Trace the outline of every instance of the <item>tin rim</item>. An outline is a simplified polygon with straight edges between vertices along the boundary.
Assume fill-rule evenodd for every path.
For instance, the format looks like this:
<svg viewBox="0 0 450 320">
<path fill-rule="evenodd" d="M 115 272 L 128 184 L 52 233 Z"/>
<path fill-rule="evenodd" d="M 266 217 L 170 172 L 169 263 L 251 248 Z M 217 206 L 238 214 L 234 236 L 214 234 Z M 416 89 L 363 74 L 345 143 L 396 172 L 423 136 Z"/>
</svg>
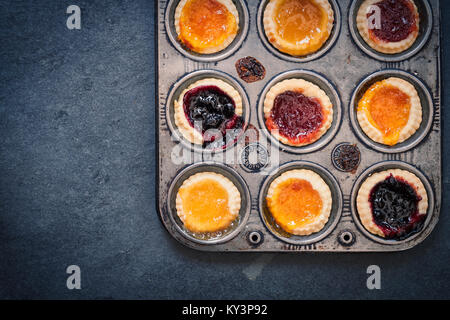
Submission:
<svg viewBox="0 0 450 320">
<path fill-rule="evenodd" d="M 372 58 L 385 62 L 397 62 L 408 59 L 418 53 L 425 45 L 429 40 L 433 27 L 433 16 L 431 7 L 428 0 L 416 0 L 414 1 L 417 7 L 420 17 L 419 34 L 413 45 L 408 49 L 403 52 L 395 54 L 385 54 L 377 51 L 368 45 L 361 36 L 357 27 L 356 19 L 358 11 L 363 1 L 364 0 L 353 0 L 350 6 L 348 19 L 349 23 L 349 29 L 353 40 L 361 50 Z"/>
<path fill-rule="evenodd" d="M 250 105 L 247 94 L 239 82 L 225 72 L 214 70 L 200 70 L 188 74 L 179 79 L 172 87 L 166 101 L 166 121 L 173 138 L 180 143 L 186 148 L 198 153 L 211 154 L 225 152 L 230 150 L 236 146 L 242 136 L 242 134 L 233 142 L 230 142 L 226 147 L 219 149 L 204 149 L 201 145 L 197 145 L 185 139 L 175 124 L 174 113 L 174 103 L 181 93 L 185 89 L 191 84 L 199 80 L 207 78 L 217 78 L 226 82 L 239 92 L 242 99 L 243 109 L 243 115 L 244 123 L 242 133 L 245 132 L 250 120 Z"/>
<path fill-rule="evenodd" d="M 190 59 L 202 62 L 216 62 L 225 59 L 234 53 L 240 48 L 248 34 L 249 26 L 249 14 L 247 6 L 243 0 L 232 0 L 235 5 L 239 15 L 239 29 L 238 33 L 231 44 L 219 52 L 211 54 L 200 54 L 189 50 L 178 41 L 178 37 L 174 23 L 174 16 L 176 8 L 180 0 L 169 0 L 165 13 L 165 27 L 167 36 L 172 44 L 181 54 Z"/>
<path fill-rule="evenodd" d="M 325 168 L 315 163 L 307 161 L 292 161 L 281 166 L 275 170 L 264 180 L 259 193 L 259 210 L 261 219 L 266 227 L 272 235 L 281 240 L 290 244 L 299 245 L 309 245 L 320 241 L 327 237 L 336 227 L 342 214 L 343 202 L 343 196 L 338 182 L 334 176 Z M 306 236 L 291 235 L 281 229 L 276 223 L 270 213 L 265 200 L 271 183 L 284 172 L 298 169 L 307 169 L 313 171 L 321 176 L 321 177 L 329 187 L 332 195 L 332 207 L 329 219 L 323 228 L 319 232 Z"/>
<path fill-rule="evenodd" d="M 432 128 L 434 117 L 434 108 L 432 96 L 429 90 L 422 80 L 407 72 L 395 69 L 387 69 L 373 73 L 362 80 L 353 92 L 350 102 L 349 109 L 350 120 L 352 128 L 360 140 L 364 142 L 369 147 L 377 151 L 385 153 L 400 153 L 408 151 L 412 149 L 422 142 L 427 136 Z M 376 82 L 389 78 L 390 77 L 397 77 L 407 81 L 414 86 L 420 98 L 422 109 L 422 121 L 420 126 L 413 136 L 404 141 L 393 146 L 388 146 L 374 141 L 367 136 L 362 129 L 359 124 L 356 111 L 358 102 L 369 87 Z"/>
<path fill-rule="evenodd" d="M 350 203 L 353 219 L 359 230 L 368 238 L 383 245 L 398 245 L 407 243 L 419 238 L 430 225 L 430 223 L 433 217 L 435 202 L 433 187 L 427 177 L 417 168 L 407 163 L 400 161 L 383 161 L 373 165 L 365 170 L 361 174 L 357 179 L 352 188 Z M 403 240 L 389 240 L 373 234 L 368 231 L 361 223 L 357 210 L 356 201 L 359 190 L 363 182 L 372 174 L 391 169 L 400 169 L 408 171 L 416 175 L 422 182 L 426 190 L 428 198 L 428 202 L 427 217 L 421 229 Z M 419 239 L 422 241 L 425 239 Z"/>
<path fill-rule="evenodd" d="M 246 224 L 249 218 L 250 212 L 251 195 L 248 187 L 244 179 L 233 169 L 221 163 L 214 162 L 203 162 L 194 164 L 186 167 L 178 173 L 171 183 L 168 191 L 167 206 L 168 214 L 173 226 L 185 238 L 195 243 L 205 245 L 216 245 L 231 241 L 234 238 L 240 233 Z M 202 239 L 196 236 L 185 228 L 183 223 L 178 216 L 176 210 L 176 195 L 179 188 L 186 179 L 195 174 L 201 172 L 211 172 L 218 173 L 226 177 L 234 184 L 241 194 L 241 207 L 239 213 L 239 218 L 235 221 L 238 225 L 235 225 L 224 233 L 218 236 L 212 235 L 210 239 Z M 208 238 L 208 233 L 203 234 Z"/>
<path fill-rule="evenodd" d="M 284 72 L 274 77 L 264 88 L 259 98 L 258 107 L 258 119 L 260 127 L 264 133 L 271 141 L 274 144 L 284 151 L 297 154 L 303 154 L 315 152 L 328 145 L 338 132 L 341 125 L 342 117 L 342 106 L 340 97 L 334 85 L 326 78 L 320 74 L 309 70 L 292 70 L 290 71 Z M 325 134 L 320 139 L 309 145 L 299 147 L 286 145 L 281 142 L 269 132 L 265 124 L 264 107 L 264 101 L 269 90 L 276 84 L 287 79 L 303 79 L 313 83 L 320 87 L 327 95 L 330 99 L 333 106 L 333 120 L 331 126 Z"/>
<path fill-rule="evenodd" d="M 331 5 L 334 12 L 335 20 L 332 31 L 329 38 L 325 43 L 319 50 L 314 53 L 304 56 L 293 56 L 286 53 L 281 52 L 270 43 L 267 38 L 265 31 L 263 22 L 265 9 L 269 0 L 262 0 L 258 8 L 257 19 L 257 27 L 259 36 L 264 45 L 271 53 L 280 58 L 288 61 L 295 62 L 309 62 L 317 59 L 321 57 L 327 53 L 335 44 L 340 34 L 342 21 L 340 8 L 336 0 L 329 0 L 330 5 Z"/>
</svg>

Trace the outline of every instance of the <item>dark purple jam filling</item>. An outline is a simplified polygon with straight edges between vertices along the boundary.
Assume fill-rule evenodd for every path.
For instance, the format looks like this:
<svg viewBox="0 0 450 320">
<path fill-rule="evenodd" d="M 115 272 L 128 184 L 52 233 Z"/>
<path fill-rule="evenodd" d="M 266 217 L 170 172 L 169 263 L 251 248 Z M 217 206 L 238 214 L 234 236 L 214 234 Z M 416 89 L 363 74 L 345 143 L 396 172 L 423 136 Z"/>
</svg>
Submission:
<svg viewBox="0 0 450 320">
<path fill-rule="evenodd" d="M 276 97 L 274 103 L 271 113 L 271 117 L 277 128 L 282 135 L 290 139 L 295 140 L 303 138 L 316 131 L 322 126 L 324 118 L 322 112 L 322 107 L 320 103 L 317 99 L 307 97 L 300 92 L 290 91 L 286 91 Z"/>
<path fill-rule="evenodd" d="M 227 146 L 230 142 L 234 142 L 242 131 L 244 123 L 243 118 L 235 114 L 235 101 L 219 88 L 215 86 L 199 86 L 188 91 L 184 96 L 184 111 L 189 124 L 194 128 L 203 134 L 204 143 L 204 147 L 223 148 Z"/>
<path fill-rule="evenodd" d="M 384 0 L 374 4 L 379 7 L 381 12 L 381 29 L 374 29 L 370 30 L 377 38 L 387 42 L 398 42 L 404 40 L 417 28 L 412 4 L 405 0 Z M 368 15 L 369 18 L 374 13 Z"/>
<path fill-rule="evenodd" d="M 418 204 L 421 199 L 417 194 L 414 188 L 408 183 L 401 178 L 391 175 L 383 181 L 377 184 L 371 191 L 369 198 L 372 210 L 373 218 L 376 225 L 380 227 L 387 239 L 391 239 L 402 240 L 417 232 L 422 228 L 426 215 L 420 215 L 418 209 Z"/>
</svg>

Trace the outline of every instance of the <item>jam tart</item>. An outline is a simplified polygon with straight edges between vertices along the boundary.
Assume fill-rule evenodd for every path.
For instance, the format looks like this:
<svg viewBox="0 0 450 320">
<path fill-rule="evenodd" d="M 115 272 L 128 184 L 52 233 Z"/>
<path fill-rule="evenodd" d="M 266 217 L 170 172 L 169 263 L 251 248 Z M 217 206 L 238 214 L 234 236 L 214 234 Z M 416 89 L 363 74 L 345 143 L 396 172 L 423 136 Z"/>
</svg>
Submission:
<svg viewBox="0 0 450 320">
<path fill-rule="evenodd" d="M 358 192 L 356 203 L 359 216 L 364 227 L 371 233 L 387 239 L 393 239 L 400 240 L 421 229 L 427 214 L 428 204 L 428 198 L 426 190 L 421 180 L 415 175 L 409 171 L 398 169 L 392 169 L 373 174 L 363 182 Z"/>
<path fill-rule="evenodd" d="M 211 172 L 202 172 L 193 175 L 184 181 L 182 185 L 179 189 L 176 198 L 176 207 L 177 213 L 185 228 L 194 233 L 211 233 L 226 230 L 236 220 L 239 214 L 241 203 L 241 198 L 240 193 L 236 186 L 227 178 L 220 174 Z"/>
<path fill-rule="evenodd" d="M 364 94 L 358 104 L 357 111 L 357 118 L 361 128 L 369 138 L 378 143 L 392 146 L 405 141 L 411 137 L 417 130 L 420 126 L 422 121 L 422 108 L 420 99 L 414 86 L 407 81 L 399 78 L 393 77 L 374 83 Z"/>
<path fill-rule="evenodd" d="M 332 206 L 332 195 L 329 187 L 321 177 L 316 173 L 310 170 L 302 169 L 288 171 L 282 174 L 278 177 L 270 184 L 266 198 L 267 207 L 276 223 L 286 232 L 295 235 L 305 236 L 321 231 L 328 221 Z"/>
<path fill-rule="evenodd" d="M 207 78 L 198 81 L 192 84 L 182 92 L 178 99 L 174 103 L 174 113 L 175 123 L 181 133 L 185 139 L 194 144 L 203 145 L 212 145 L 216 148 L 224 148 L 229 144 L 230 140 L 234 141 L 242 130 L 244 125 L 244 121 L 242 117 L 243 111 L 243 105 L 242 98 L 239 93 L 233 86 L 222 80 L 214 78 Z M 218 136 L 222 138 L 219 142 Z"/>
<path fill-rule="evenodd" d="M 357 14 L 357 27 L 361 36 L 367 44 L 375 50 L 382 53 L 389 54 L 395 54 L 400 53 L 410 48 L 416 40 L 419 34 L 419 29 L 420 17 L 416 6 L 413 0 L 365 0 L 360 7 Z"/>
<path fill-rule="evenodd" d="M 271 44 L 281 52 L 294 56 L 305 56 L 314 53 L 320 49 L 329 38 L 334 24 L 334 12 L 328 0 L 270 0 L 265 9 L 263 21 L 266 36 Z"/>
<path fill-rule="evenodd" d="M 325 92 L 316 85 L 303 79 L 288 79 L 275 84 L 268 92 L 264 101 L 264 113 L 266 126 L 273 136 L 284 144 L 297 147 L 309 145 L 320 139 L 328 130 L 331 126 L 333 119 L 333 106 L 329 98 Z"/>
<path fill-rule="evenodd" d="M 175 14 L 175 27 L 180 41 L 188 48 L 192 51 L 202 54 L 211 54 L 219 52 L 228 47 L 234 41 L 239 29 L 239 14 L 232 0 L 181 0 L 176 9 Z"/>
</svg>

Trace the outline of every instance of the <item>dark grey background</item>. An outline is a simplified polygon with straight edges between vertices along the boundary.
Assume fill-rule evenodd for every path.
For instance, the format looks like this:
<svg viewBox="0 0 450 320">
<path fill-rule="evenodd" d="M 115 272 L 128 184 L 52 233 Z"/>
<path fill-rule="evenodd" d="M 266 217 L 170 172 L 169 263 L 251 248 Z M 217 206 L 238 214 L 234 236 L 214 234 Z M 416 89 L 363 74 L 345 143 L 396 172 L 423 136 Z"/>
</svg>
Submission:
<svg viewBox="0 0 450 320">
<path fill-rule="evenodd" d="M 216 254 L 192 251 L 172 240 L 159 221 L 155 199 L 156 172 L 155 119 L 155 85 L 154 2 L 149 0 L 59 1 L 9 1 L 0 1 L 0 83 L 0 298 L 55 298 L 60 299 L 99 298 L 226 299 L 409 298 L 450 298 L 450 256 L 449 215 L 450 193 L 445 192 L 440 222 L 430 237 L 422 244 L 410 251 L 390 254 Z M 449 100 L 450 40 L 445 35 L 450 29 L 450 20 L 442 20 L 443 82 L 443 126 L 450 121 L 450 113 L 445 106 Z M 366 287 L 366 268 L 373 263 L 382 268 L 382 290 L 369 291 Z M 66 7 L 72 4 L 80 5 L 82 12 L 82 31 L 66 29 Z M 66 288 L 66 266 L 78 264 L 82 271 L 82 289 L 71 291 Z M 450 188 L 449 171 L 450 132 L 444 132 L 443 189 Z M 450 1 L 442 1 L 442 17 L 450 15 Z"/>
</svg>

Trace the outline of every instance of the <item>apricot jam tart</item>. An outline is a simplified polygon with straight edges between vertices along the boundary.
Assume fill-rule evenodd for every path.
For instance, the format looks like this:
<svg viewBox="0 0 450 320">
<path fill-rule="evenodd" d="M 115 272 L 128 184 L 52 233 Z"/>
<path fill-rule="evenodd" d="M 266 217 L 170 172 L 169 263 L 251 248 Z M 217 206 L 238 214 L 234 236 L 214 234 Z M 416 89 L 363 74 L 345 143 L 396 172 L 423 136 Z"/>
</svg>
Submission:
<svg viewBox="0 0 450 320">
<path fill-rule="evenodd" d="M 221 51 L 230 45 L 236 36 L 239 28 L 239 15 L 234 3 L 230 0 L 181 0 L 176 9 L 175 16 L 175 26 L 179 39 L 186 47 L 195 52 L 202 54 L 211 54 Z"/>
<path fill-rule="evenodd" d="M 419 32 L 420 17 L 416 6 L 413 0 L 365 0 L 359 8 L 357 16 L 357 28 L 364 41 L 374 49 L 379 52 L 387 54 L 395 54 L 400 53 L 410 48 L 417 39 Z"/>
<path fill-rule="evenodd" d="M 273 86 L 266 95 L 264 103 L 264 113 L 266 126 L 273 136 L 284 144 L 294 146 L 305 146 L 313 143 L 326 133 L 331 126 L 333 118 L 333 107 L 329 98 L 323 90 L 313 83 L 300 79 L 289 79 L 280 82 Z"/>
<path fill-rule="evenodd" d="M 421 180 L 415 175 L 409 171 L 397 169 L 393 169 L 376 173 L 365 180 L 358 191 L 357 202 L 357 210 L 361 221 L 364 227 L 371 233 L 387 239 L 401 240 L 418 231 L 422 228 L 426 217 L 428 206 L 428 196 Z"/>
<path fill-rule="evenodd" d="M 377 82 L 370 87 L 364 94 L 358 104 L 357 111 L 357 119 L 362 129 L 370 139 L 376 142 L 390 146 L 393 146 L 406 140 L 412 136 L 420 126 L 422 121 L 422 109 L 420 99 L 414 86 L 407 81 L 399 78 L 388 78 L 388 79 Z"/>
<path fill-rule="evenodd" d="M 309 235 L 318 232 L 323 229 L 329 218 L 332 206 L 332 198 L 330 189 L 323 179 L 316 173 L 310 170 L 300 169 L 302 170 L 293 170 L 283 173 L 270 184 L 266 198 L 267 206 L 275 222 L 286 232 L 295 235 Z"/>
<path fill-rule="evenodd" d="M 232 182 L 221 174 L 210 172 L 200 172 L 186 179 L 179 189 L 176 198 L 176 208 L 178 216 L 183 223 L 186 229 L 194 233 L 211 233 L 225 230 L 236 220 L 239 214 L 241 202 L 240 192 Z"/>
<path fill-rule="evenodd" d="M 280 51 L 293 56 L 305 56 L 313 53 L 319 50 L 329 38 L 334 24 L 334 12 L 328 0 L 270 0 L 265 9 L 263 21 L 266 35 L 270 43 Z"/>
<path fill-rule="evenodd" d="M 200 144 L 206 147 L 216 149 L 224 148 L 236 140 L 239 135 L 243 131 L 244 121 L 242 117 L 243 109 L 241 96 L 231 85 L 221 80 L 213 78 L 208 78 L 195 82 L 183 91 L 178 100 L 174 102 L 174 113 L 175 122 L 179 130 L 185 139 L 194 144 Z"/>
</svg>

